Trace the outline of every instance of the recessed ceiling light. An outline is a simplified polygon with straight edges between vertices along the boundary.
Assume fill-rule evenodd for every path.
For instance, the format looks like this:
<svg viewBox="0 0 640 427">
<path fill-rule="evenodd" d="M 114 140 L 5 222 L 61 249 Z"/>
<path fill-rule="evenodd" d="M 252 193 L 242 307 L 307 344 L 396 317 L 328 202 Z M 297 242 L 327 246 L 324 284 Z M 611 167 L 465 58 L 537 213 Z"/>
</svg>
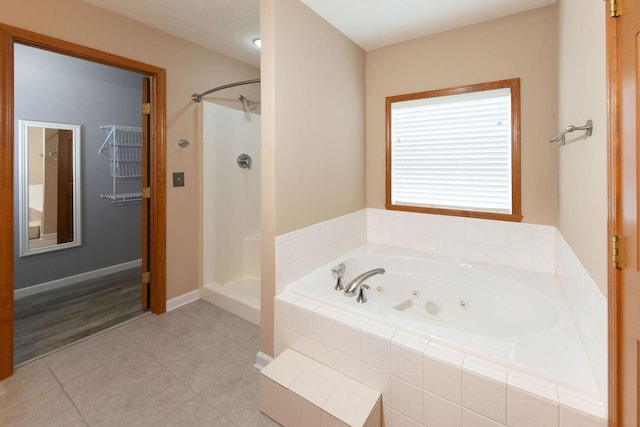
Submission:
<svg viewBox="0 0 640 427">
<path fill-rule="evenodd" d="M 260 38 L 256 38 L 251 41 L 259 48 L 261 47 L 261 40 Z"/>
</svg>

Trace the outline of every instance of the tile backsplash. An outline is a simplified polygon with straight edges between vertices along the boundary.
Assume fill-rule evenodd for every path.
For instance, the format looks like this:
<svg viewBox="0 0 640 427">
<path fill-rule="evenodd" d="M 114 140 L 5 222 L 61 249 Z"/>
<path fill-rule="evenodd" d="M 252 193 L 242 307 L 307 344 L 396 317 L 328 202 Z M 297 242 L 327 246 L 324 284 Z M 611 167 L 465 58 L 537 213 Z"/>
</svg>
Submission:
<svg viewBox="0 0 640 427">
<path fill-rule="evenodd" d="M 367 209 L 367 242 L 376 243 L 420 251 L 448 257 L 471 264 L 488 264 L 549 273 L 555 273 L 555 227 L 549 226 L 480 219 L 373 209 Z"/>
<path fill-rule="evenodd" d="M 367 234 L 367 219 L 366 210 L 361 210 L 276 237 L 276 294 L 280 293 L 286 286 L 315 269 L 351 250 L 365 243 Z"/>
</svg>

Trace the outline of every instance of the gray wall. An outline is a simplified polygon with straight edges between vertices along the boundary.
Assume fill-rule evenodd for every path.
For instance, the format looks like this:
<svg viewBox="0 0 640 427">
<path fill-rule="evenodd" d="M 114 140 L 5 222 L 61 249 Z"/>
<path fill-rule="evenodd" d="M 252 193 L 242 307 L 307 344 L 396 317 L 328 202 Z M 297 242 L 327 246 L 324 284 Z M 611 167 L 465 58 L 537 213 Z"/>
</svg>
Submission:
<svg viewBox="0 0 640 427">
<path fill-rule="evenodd" d="M 101 125 L 115 124 L 134 126 L 141 126 L 141 75 L 134 73 L 21 45 L 15 45 L 15 95 L 14 99 L 16 147 L 14 164 L 18 164 L 18 133 L 17 124 L 20 119 L 77 124 L 82 125 L 81 141 L 82 153 L 82 246 L 48 253 L 18 258 L 18 185 L 17 166 L 14 173 L 14 230 L 15 290 L 61 278 L 141 258 L 141 206 L 139 202 L 126 205 L 116 205 L 99 195 L 109 193 L 112 187 L 108 154 L 98 154 L 97 150 L 105 140 L 106 134 Z"/>
</svg>

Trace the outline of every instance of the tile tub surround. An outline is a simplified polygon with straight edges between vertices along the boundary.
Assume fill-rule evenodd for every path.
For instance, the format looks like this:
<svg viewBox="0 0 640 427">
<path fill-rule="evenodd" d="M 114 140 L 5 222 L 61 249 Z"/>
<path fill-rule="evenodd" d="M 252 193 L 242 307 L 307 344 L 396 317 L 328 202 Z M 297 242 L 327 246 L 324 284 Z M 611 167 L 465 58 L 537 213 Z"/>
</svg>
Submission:
<svg viewBox="0 0 640 427">
<path fill-rule="evenodd" d="M 332 368 L 380 392 L 382 396 L 385 425 L 452 426 L 470 425 L 513 426 L 539 425 L 565 427 L 574 426 L 606 426 L 606 413 L 600 401 L 484 359 L 472 353 L 466 353 L 439 343 L 376 322 L 360 315 L 347 312 L 284 291 L 276 298 L 275 313 L 275 356 L 290 348 Z"/>
<path fill-rule="evenodd" d="M 376 243 L 424 252 L 479 266 L 508 269 L 525 274 L 529 271 L 556 274 L 595 374 L 603 402 L 607 401 L 607 319 L 606 300 L 558 230 L 551 226 L 386 210 L 369 208 L 276 237 L 276 294 L 282 292 L 288 285 L 327 262 L 364 243 Z"/>
<path fill-rule="evenodd" d="M 284 290 L 287 285 L 331 260 L 366 242 L 367 232 L 366 228 L 367 220 L 366 210 L 361 210 L 276 237 L 276 294 Z"/>
</svg>

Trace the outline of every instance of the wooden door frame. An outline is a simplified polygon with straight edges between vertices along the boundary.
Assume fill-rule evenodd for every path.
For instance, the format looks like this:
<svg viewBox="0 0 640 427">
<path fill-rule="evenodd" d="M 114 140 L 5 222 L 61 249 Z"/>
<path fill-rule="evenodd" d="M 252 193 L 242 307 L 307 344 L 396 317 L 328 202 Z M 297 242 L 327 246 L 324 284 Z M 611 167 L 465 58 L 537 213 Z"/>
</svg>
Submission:
<svg viewBox="0 0 640 427">
<path fill-rule="evenodd" d="M 608 221 L 608 239 L 607 254 L 612 254 L 612 236 L 618 236 L 622 235 L 623 226 L 621 217 L 622 207 L 621 134 L 621 112 L 619 54 L 619 37 L 618 20 L 610 15 L 610 0 L 605 3 L 606 23 L 606 74 L 607 96 L 607 133 Z M 608 323 L 608 427 L 618 427 L 623 420 L 622 389 L 623 374 L 621 361 L 623 340 L 622 327 L 623 316 L 622 309 L 622 270 L 614 266 L 611 260 L 607 260 L 608 264 L 608 293 L 607 297 Z"/>
<path fill-rule="evenodd" d="M 14 42 L 146 75 L 151 79 L 151 94 L 150 177 L 152 193 L 150 204 L 150 269 L 152 281 L 150 304 L 150 308 L 153 313 L 160 314 L 166 312 L 166 126 L 166 71 L 161 68 L 101 51 L 0 23 L 0 237 L 0 302 L 0 380 L 11 375 L 13 370 L 13 333 L 14 321 L 13 317 L 14 283 L 13 258 L 14 254 L 13 235 L 13 194 L 14 124 Z"/>
<path fill-rule="evenodd" d="M 608 227 L 607 236 L 619 235 L 621 229 L 618 217 L 619 205 L 619 187 L 621 178 L 620 174 L 619 123 L 618 116 L 619 102 L 617 81 L 616 36 L 615 21 L 607 15 L 606 19 L 607 85 L 607 105 L 608 111 L 607 126 L 608 198 Z M 618 356 L 621 336 L 620 331 L 619 304 L 618 299 L 619 291 L 620 269 L 615 269 L 609 261 L 608 272 L 608 293 L 607 298 L 608 322 L 608 425 L 613 427 L 618 425 L 621 409 L 618 404 L 619 366 Z M 611 254 L 612 246 L 611 239 L 608 238 L 607 254 Z"/>
</svg>

